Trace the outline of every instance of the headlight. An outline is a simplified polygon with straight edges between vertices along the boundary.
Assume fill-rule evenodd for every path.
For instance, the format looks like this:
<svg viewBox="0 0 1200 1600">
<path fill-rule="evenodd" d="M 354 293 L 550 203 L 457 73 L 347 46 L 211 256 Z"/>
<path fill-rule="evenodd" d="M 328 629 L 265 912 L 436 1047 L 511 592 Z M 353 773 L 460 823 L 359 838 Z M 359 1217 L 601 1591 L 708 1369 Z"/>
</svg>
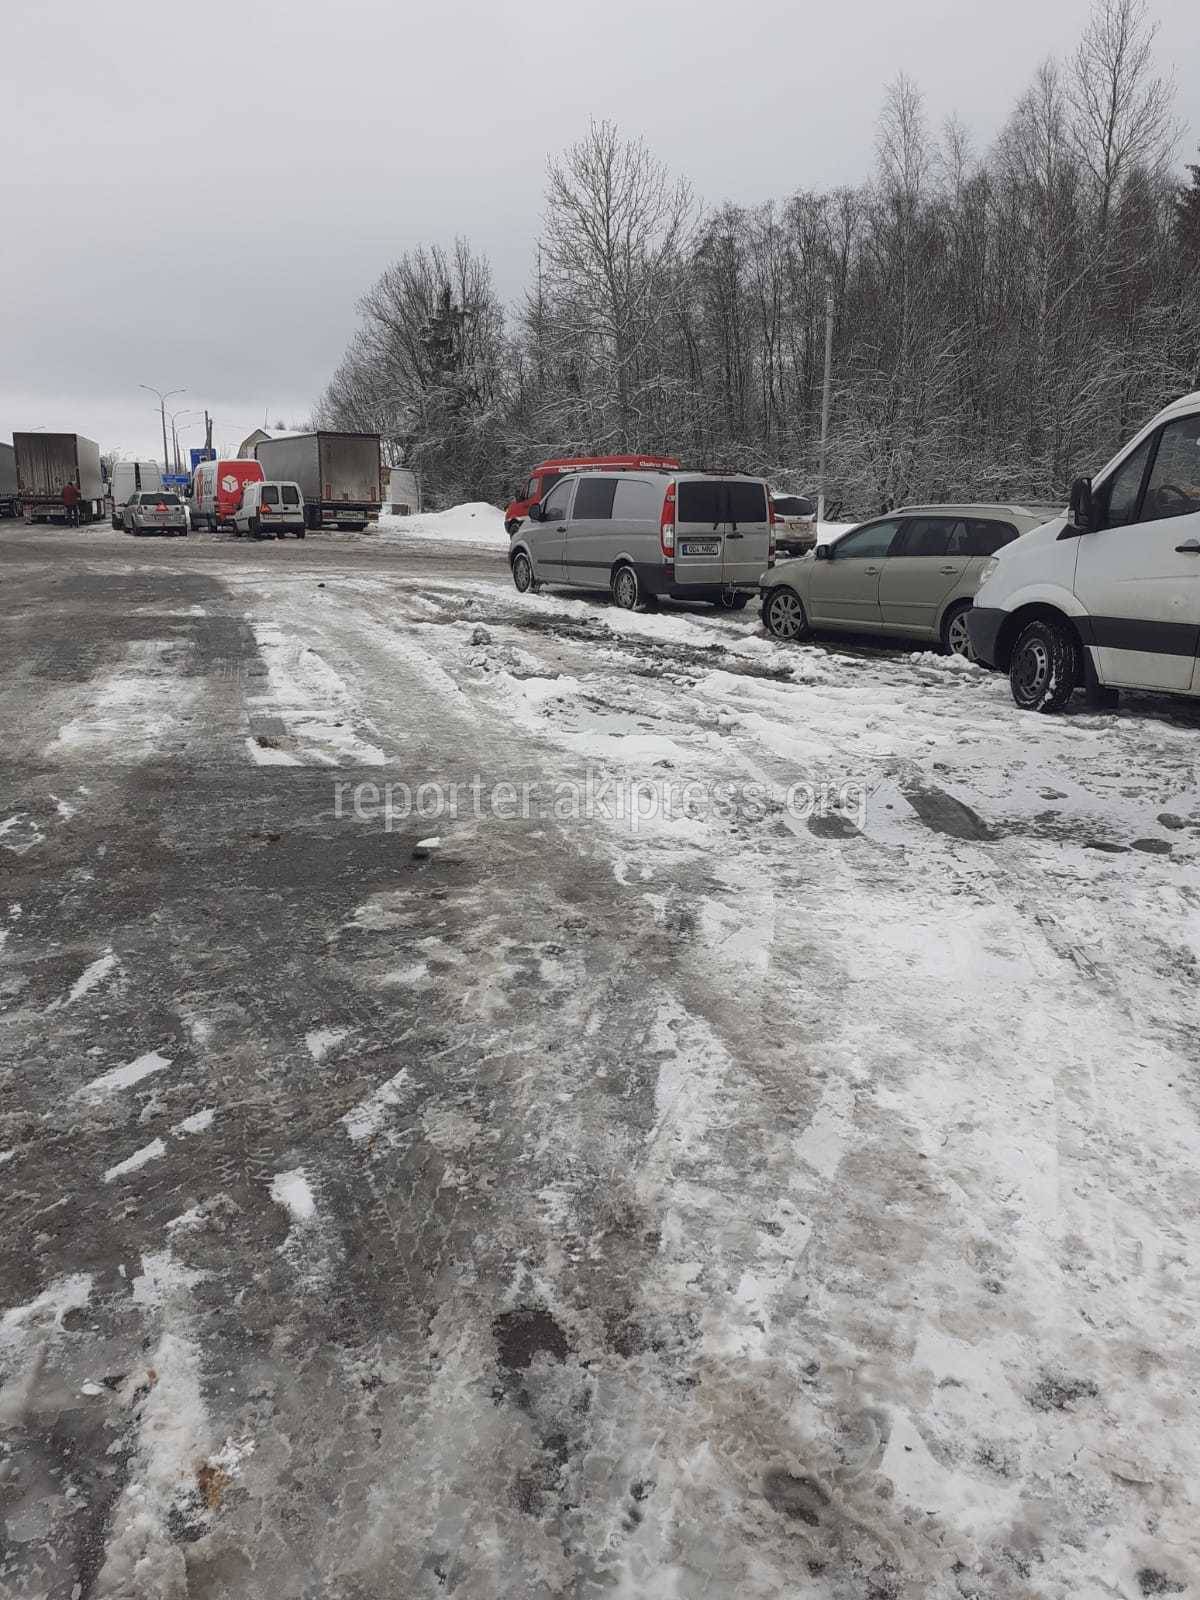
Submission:
<svg viewBox="0 0 1200 1600">
<path fill-rule="evenodd" d="M 987 581 L 995 572 L 1000 564 L 998 557 L 993 556 L 987 559 L 982 566 L 980 573 L 980 585 Z"/>
</svg>

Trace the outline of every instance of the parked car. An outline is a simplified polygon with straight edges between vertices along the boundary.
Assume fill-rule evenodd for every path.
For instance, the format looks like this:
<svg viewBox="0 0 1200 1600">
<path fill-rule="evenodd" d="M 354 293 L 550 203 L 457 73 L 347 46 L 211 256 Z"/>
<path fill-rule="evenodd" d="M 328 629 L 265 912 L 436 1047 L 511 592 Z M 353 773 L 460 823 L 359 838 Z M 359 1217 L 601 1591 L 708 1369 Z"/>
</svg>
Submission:
<svg viewBox="0 0 1200 1600">
<path fill-rule="evenodd" d="M 966 617 L 987 558 L 1043 521 L 1043 513 L 1027 507 L 1006 505 L 932 505 L 906 507 L 852 528 L 830 543 L 817 545 L 810 556 L 783 562 L 761 576 L 762 614 L 766 629 L 777 638 L 796 641 L 815 629 L 902 636 L 935 641 L 954 654 L 970 655 Z"/>
<path fill-rule="evenodd" d="M 240 458 L 200 461 L 193 474 L 191 501 L 192 518 L 195 525 L 215 530 L 232 523 L 233 516 L 240 505 L 247 484 L 265 480 L 265 473 L 259 461 Z"/>
<path fill-rule="evenodd" d="M 1125 687 L 1200 696 L 1200 391 L 1164 407 L 1094 479 L 1077 479 L 1068 509 L 988 565 L 967 626 L 978 659 L 1008 672 L 1014 701 L 1020 707 L 1046 713 L 1063 709 L 1077 687 L 1086 686 L 1104 697 Z"/>
<path fill-rule="evenodd" d="M 643 470 L 607 468 L 575 473 L 559 478 L 543 500 L 530 507 L 529 518 L 510 542 L 510 562 L 516 588 L 525 593 L 547 582 L 593 589 L 608 587 L 616 604 L 628 610 L 655 603 L 659 597 L 707 601 L 740 610 L 754 592 L 762 568 L 774 559 L 766 482 L 748 476 L 650 468 Z"/>
<path fill-rule="evenodd" d="M 123 511 L 131 496 L 140 491 L 153 492 L 163 487 L 162 473 L 156 461 L 121 461 L 114 462 L 111 471 L 109 488 L 112 510 L 112 525 L 115 530 L 123 527 Z"/>
<path fill-rule="evenodd" d="M 303 540 L 306 530 L 305 502 L 298 484 L 286 481 L 264 481 L 247 484 L 243 494 L 242 503 L 233 515 L 233 532 L 238 536 L 250 534 L 258 538 L 281 538 L 288 532 Z"/>
<path fill-rule="evenodd" d="M 806 553 L 815 547 L 817 540 L 816 504 L 806 496 L 778 493 L 772 493 L 772 504 L 775 526 L 776 548 L 779 556 L 798 556 Z"/>
<path fill-rule="evenodd" d="M 127 500 L 122 511 L 122 528 L 134 535 L 160 533 L 187 537 L 188 519 L 183 502 L 175 492 L 166 490 L 134 492 Z"/>
<path fill-rule="evenodd" d="M 505 511 L 505 526 L 511 538 L 529 515 L 531 506 L 542 500 L 553 486 L 566 474 L 590 469 L 631 470 L 677 469 L 681 464 L 675 458 L 638 454 L 550 459 L 534 466 L 525 485 L 517 491 Z"/>
</svg>

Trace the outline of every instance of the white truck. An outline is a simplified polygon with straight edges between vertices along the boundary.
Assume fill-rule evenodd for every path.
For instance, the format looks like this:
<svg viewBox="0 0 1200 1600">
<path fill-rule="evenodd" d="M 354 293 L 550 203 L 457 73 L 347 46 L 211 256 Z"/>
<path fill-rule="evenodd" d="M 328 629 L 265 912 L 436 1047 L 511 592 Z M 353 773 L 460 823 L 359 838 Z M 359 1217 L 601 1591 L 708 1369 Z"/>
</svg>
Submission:
<svg viewBox="0 0 1200 1600">
<path fill-rule="evenodd" d="M 254 451 L 267 480 L 298 483 L 304 498 L 308 529 L 327 527 L 362 529 L 378 520 L 382 503 L 382 472 L 380 438 L 378 434 L 319 431 L 307 434 L 283 436 L 258 442 Z"/>
<path fill-rule="evenodd" d="M 103 515 L 105 488 L 98 444 L 80 435 L 36 431 L 13 434 L 17 473 L 17 496 L 26 522 L 72 520 L 63 491 L 68 489 L 80 522 L 91 522 Z"/>
<path fill-rule="evenodd" d="M 19 499 L 18 495 L 15 450 L 11 444 L 0 443 L 0 517 L 12 518 L 19 514 Z"/>
</svg>

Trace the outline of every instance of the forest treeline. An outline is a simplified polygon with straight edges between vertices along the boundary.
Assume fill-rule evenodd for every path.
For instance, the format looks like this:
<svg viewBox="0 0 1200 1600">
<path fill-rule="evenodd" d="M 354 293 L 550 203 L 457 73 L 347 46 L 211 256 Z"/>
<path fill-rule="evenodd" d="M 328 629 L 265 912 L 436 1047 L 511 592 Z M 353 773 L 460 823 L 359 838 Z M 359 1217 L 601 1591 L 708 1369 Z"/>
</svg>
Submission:
<svg viewBox="0 0 1200 1600">
<path fill-rule="evenodd" d="M 923 498 L 1061 500 L 1074 472 L 1094 469 L 1166 399 L 1200 386 L 1200 165 L 1175 165 L 1187 131 L 1176 121 L 1174 83 L 1155 66 L 1155 26 L 1141 0 L 1099 0 L 1071 58 L 1043 61 L 989 149 L 977 151 L 957 119 L 931 130 L 919 87 L 902 75 L 886 89 L 878 121 L 875 171 L 861 186 L 798 192 L 775 204 L 708 208 L 644 146 L 605 122 L 549 163 L 541 240 L 521 305 L 505 310 L 485 259 L 465 239 L 417 248 L 394 261 L 360 300 L 360 327 L 314 412 L 319 425 L 379 430 L 394 461 L 416 467 L 429 504 L 507 496 L 533 462 L 549 455 L 646 449 L 766 474 L 776 486 L 811 491 L 817 478 L 827 294 L 834 311 L 827 497 L 852 516 Z"/>
</svg>

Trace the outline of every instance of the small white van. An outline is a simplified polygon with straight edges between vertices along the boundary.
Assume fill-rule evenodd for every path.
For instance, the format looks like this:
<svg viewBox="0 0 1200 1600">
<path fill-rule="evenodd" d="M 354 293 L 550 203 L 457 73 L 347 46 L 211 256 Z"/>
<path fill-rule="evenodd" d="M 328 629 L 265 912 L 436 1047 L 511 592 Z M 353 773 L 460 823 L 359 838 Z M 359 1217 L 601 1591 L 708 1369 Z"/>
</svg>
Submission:
<svg viewBox="0 0 1200 1600">
<path fill-rule="evenodd" d="M 1095 478 L 1075 481 L 1069 510 L 999 551 L 986 568 L 967 625 L 976 658 L 1009 674 L 1013 698 L 1020 707 L 1048 713 L 1062 709 L 1078 686 L 1111 700 L 1119 689 L 1140 689 L 1200 696 L 1200 391 L 1167 405 Z"/>
<path fill-rule="evenodd" d="M 305 502 L 298 483 L 286 481 L 262 481 L 246 484 L 241 503 L 232 518 L 235 536 L 252 535 L 259 538 L 282 538 L 287 532 L 302 540 L 306 534 Z"/>
</svg>

